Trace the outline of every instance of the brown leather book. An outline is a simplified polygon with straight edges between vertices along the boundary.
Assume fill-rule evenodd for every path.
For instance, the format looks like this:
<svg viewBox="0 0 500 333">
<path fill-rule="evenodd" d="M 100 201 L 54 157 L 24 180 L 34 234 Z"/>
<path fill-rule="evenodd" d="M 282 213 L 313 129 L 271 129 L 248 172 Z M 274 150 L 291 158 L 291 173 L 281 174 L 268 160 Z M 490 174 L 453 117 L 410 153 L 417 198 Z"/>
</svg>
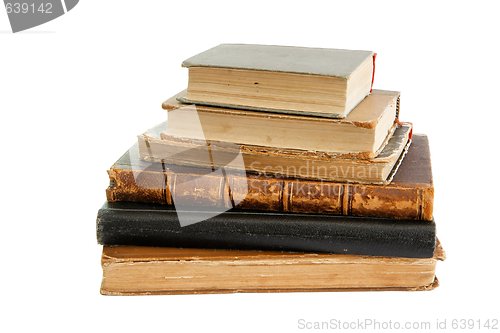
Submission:
<svg viewBox="0 0 500 333">
<path fill-rule="evenodd" d="M 105 295 L 189 294 L 214 293 L 263 292 L 347 291 L 388 290 L 430 290 L 439 285 L 435 276 L 436 261 L 445 259 L 444 251 L 438 242 L 434 256 L 430 258 L 414 258 L 370 257 L 354 255 L 230 250 L 124 246 L 104 246 L 102 257 L 103 278 L 100 292 Z"/>
<path fill-rule="evenodd" d="M 400 219 L 432 220 L 434 191 L 432 176 L 430 155 L 427 136 L 421 135 L 413 135 L 413 141 L 392 182 L 387 185 L 355 184 L 276 177 L 248 174 L 207 172 L 205 169 L 184 167 L 147 162 L 140 159 L 137 144 L 124 154 L 109 170 L 110 185 L 106 192 L 108 202 L 123 201 L 168 204 L 174 204 L 173 197 L 192 202 L 200 207 L 214 207 L 237 208 L 249 210 L 303 213 L 323 213 L 343 215 L 381 217 Z"/>
</svg>

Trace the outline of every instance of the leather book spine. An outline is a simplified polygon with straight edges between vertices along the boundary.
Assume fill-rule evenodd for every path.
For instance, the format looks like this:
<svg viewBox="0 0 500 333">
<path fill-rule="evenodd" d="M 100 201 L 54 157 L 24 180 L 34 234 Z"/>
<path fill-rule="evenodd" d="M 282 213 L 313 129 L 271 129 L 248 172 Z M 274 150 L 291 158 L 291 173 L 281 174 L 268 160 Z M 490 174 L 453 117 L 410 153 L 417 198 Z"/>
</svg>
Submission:
<svg viewBox="0 0 500 333">
<path fill-rule="evenodd" d="M 166 179 L 168 175 L 162 172 L 145 170 L 137 171 L 132 169 L 118 168 L 111 168 L 108 172 L 110 183 L 106 191 L 107 202 L 145 202 L 161 204 L 172 204 L 167 198 L 171 197 L 167 194 Z"/>
<path fill-rule="evenodd" d="M 224 178 L 217 175 L 209 177 L 186 173 L 175 173 L 167 171 L 140 171 L 140 175 L 130 169 L 109 169 L 110 185 L 106 192 L 108 202 L 126 201 L 131 202 L 154 203 L 170 205 L 174 204 L 171 191 L 174 191 L 176 200 L 190 200 L 199 207 L 222 206 L 228 208 L 273 212 L 308 213 L 320 213 L 349 216 L 364 216 L 431 221 L 433 217 L 433 204 L 434 194 L 433 187 L 427 187 L 395 184 L 381 185 L 339 183 L 323 181 L 300 180 L 251 175 L 244 177 L 237 175 L 229 175 Z"/>
</svg>

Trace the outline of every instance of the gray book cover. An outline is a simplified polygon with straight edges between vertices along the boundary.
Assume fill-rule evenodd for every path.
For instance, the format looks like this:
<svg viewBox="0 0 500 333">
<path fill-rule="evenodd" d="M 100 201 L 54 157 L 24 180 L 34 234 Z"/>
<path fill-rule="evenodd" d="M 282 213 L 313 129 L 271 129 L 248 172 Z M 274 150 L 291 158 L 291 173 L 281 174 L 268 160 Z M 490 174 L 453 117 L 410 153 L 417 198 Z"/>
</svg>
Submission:
<svg viewBox="0 0 500 333">
<path fill-rule="evenodd" d="M 186 60 L 181 64 L 185 67 L 209 67 L 228 68 L 282 72 L 328 76 L 347 78 L 368 58 L 374 56 L 372 51 L 336 49 L 267 45 L 241 44 L 222 44 L 217 46 L 192 57 Z"/>
</svg>

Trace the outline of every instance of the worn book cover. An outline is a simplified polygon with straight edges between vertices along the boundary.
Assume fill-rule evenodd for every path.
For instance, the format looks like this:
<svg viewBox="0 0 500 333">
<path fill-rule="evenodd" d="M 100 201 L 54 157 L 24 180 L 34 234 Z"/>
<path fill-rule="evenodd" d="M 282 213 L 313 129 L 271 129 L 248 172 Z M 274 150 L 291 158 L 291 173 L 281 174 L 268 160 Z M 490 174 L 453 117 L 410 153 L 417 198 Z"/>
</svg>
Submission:
<svg viewBox="0 0 500 333">
<path fill-rule="evenodd" d="M 187 95 L 179 97 L 182 102 L 255 110 L 259 112 L 268 112 L 309 115 L 336 118 L 343 118 L 370 93 L 373 81 L 375 65 L 375 54 L 369 51 L 266 45 L 238 44 L 222 44 L 183 61 L 182 65 L 189 68 L 189 79 Z"/>
<path fill-rule="evenodd" d="M 334 119 L 274 113 L 265 113 L 231 108 L 186 104 L 179 103 L 175 97 L 184 96 L 184 91 L 164 102 L 162 106 L 168 113 L 168 120 L 167 127 L 164 131 L 165 136 L 181 139 L 197 139 L 247 145 L 256 145 L 270 148 L 309 151 L 353 158 L 367 159 L 376 157 L 383 148 L 392 134 L 399 115 L 399 101 L 400 93 L 395 91 L 375 90 L 365 98 L 343 119 Z"/>
<path fill-rule="evenodd" d="M 138 137 L 139 149 L 141 158 L 147 161 L 183 166 L 190 166 L 214 169 L 223 168 L 244 171 L 269 176 L 280 176 L 316 180 L 379 184 L 387 184 L 391 182 L 411 142 L 412 124 L 405 124 L 394 128 L 394 132 L 390 137 L 377 157 L 372 159 L 355 159 L 348 155 L 339 156 L 335 154 L 294 149 L 278 149 L 265 146 L 245 145 L 231 143 L 172 137 L 164 133 L 158 134 L 159 127 L 152 129 Z"/>
<path fill-rule="evenodd" d="M 194 207 L 190 210 L 181 210 L 162 205 L 122 203 L 107 203 L 99 210 L 97 218 L 97 239 L 101 245 L 131 245 L 210 248 L 251 249 L 326 252 L 332 253 L 421 258 L 431 257 L 434 251 L 436 238 L 435 224 L 431 221 L 401 220 L 339 216 L 319 214 L 265 213 L 233 210 L 227 211 L 217 209 L 201 210 Z"/>
<path fill-rule="evenodd" d="M 302 253 L 259 251 L 251 251 L 157 247 L 118 246 L 104 246 L 102 257 L 103 278 L 101 288 L 101 294 L 108 295 L 192 294 L 211 293 L 265 292 L 355 291 L 407 290 L 411 291 L 432 290 L 439 284 L 435 276 L 436 262 L 445 258 L 444 252 L 438 242 L 433 256 L 429 258 L 372 257 L 340 254 Z"/>
</svg>

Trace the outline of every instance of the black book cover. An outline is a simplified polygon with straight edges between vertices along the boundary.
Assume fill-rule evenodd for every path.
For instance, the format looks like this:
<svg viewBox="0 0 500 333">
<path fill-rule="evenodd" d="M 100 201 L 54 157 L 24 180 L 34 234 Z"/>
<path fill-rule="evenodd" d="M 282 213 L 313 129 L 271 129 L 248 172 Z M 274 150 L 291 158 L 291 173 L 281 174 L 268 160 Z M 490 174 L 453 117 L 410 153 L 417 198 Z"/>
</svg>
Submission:
<svg viewBox="0 0 500 333">
<path fill-rule="evenodd" d="M 432 258 L 436 242 L 435 223 L 427 221 L 403 220 L 310 214 L 266 213 L 230 210 L 208 218 L 214 212 L 200 211 L 186 211 L 178 212 L 167 206 L 119 202 L 106 204 L 99 210 L 97 220 L 97 238 L 99 243 L 105 245 L 132 245 L 239 249 L 276 250 L 335 253 L 344 254 L 422 258 Z M 181 226 L 177 213 L 184 225 L 188 222 L 193 224 Z"/>
</svg>

